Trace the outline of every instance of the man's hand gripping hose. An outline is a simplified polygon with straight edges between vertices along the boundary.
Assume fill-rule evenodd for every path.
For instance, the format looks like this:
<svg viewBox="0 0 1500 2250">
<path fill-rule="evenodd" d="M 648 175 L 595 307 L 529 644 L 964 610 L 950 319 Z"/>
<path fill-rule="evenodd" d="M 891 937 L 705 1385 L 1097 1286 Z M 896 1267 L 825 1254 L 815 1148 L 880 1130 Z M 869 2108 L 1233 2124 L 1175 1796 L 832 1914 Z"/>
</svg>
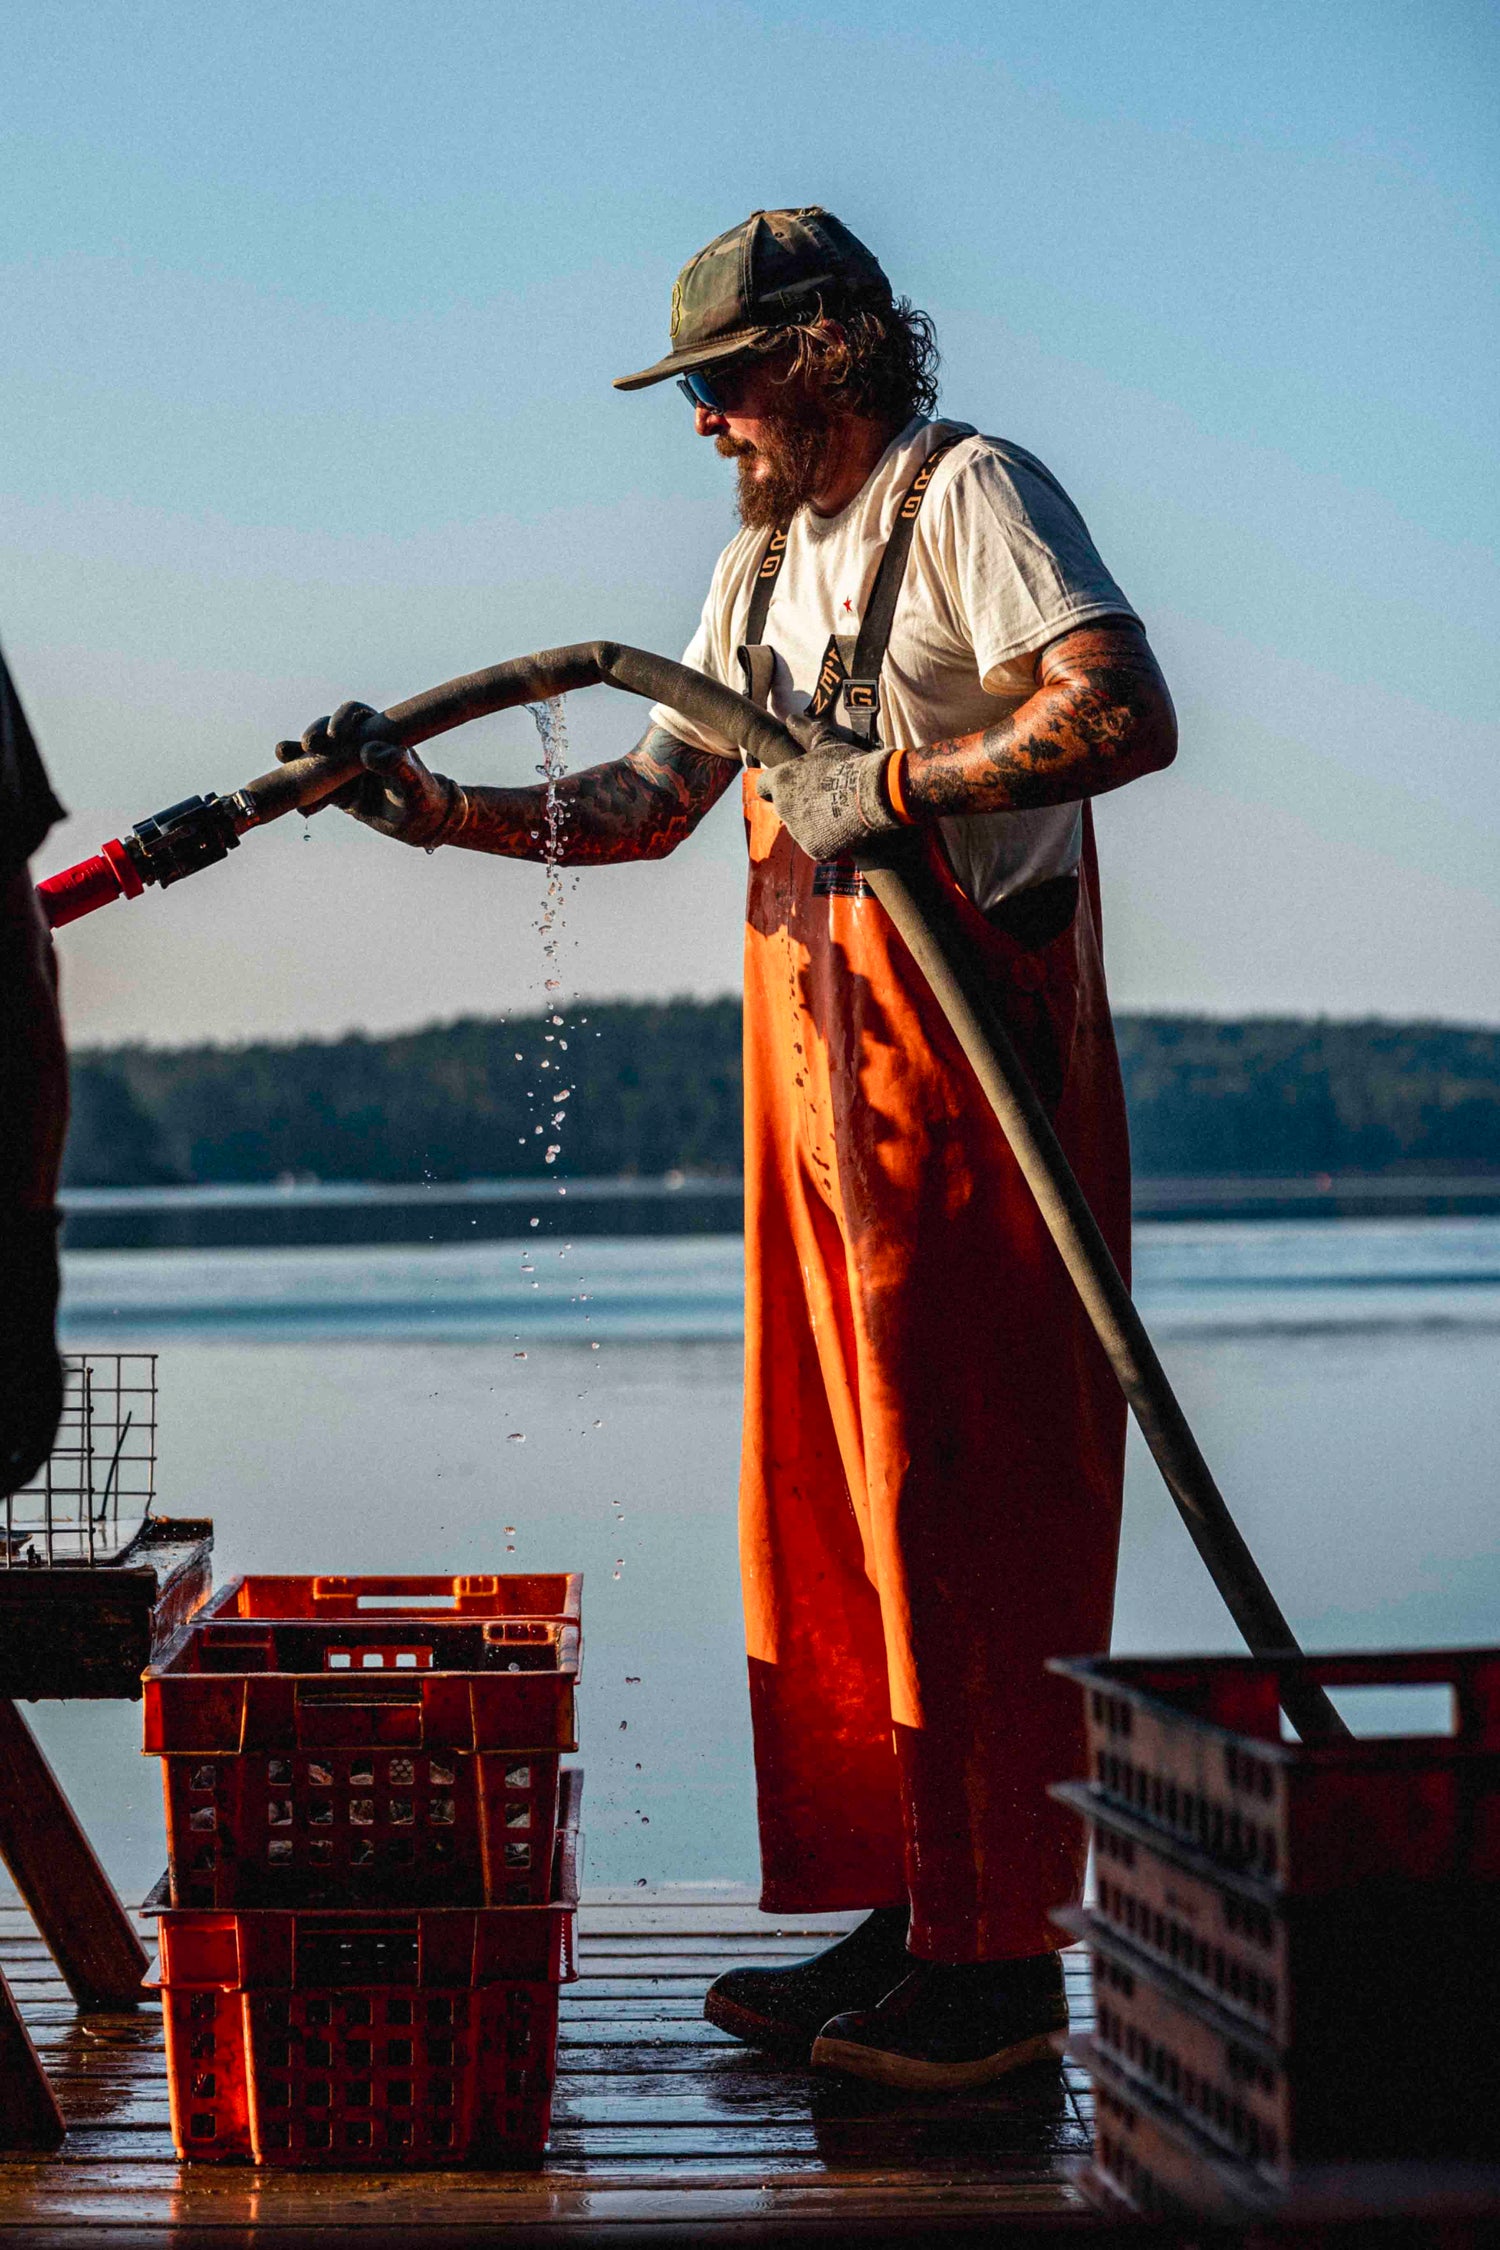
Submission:
<svg viewBox="0 0 1500 2250">
<path fill-rule="evenodd" d="M 414 749 L 402 743 L 385 715 L 360 702 L 348 702 L 329 718 L 321 718 L 305 731 L 300 742 L 284 741 L 276 746 L 277 760 L 291 764 L 304 757 L 338 758 L 351 752 L 359 756 L 363 772 L 322 801 L 335 803 L 371 829 L 430 853 L 457 836 L 469 813 L 468 799 L 460 784 L 429 769 Z"/>
<path fill-rule="evenodd" d="M 1308 1677 L 1294 1635 L 1229 1513 L 1051 1125 L 1017 1057 L 990 990 L 989 973 L 976 959 L 919 834 L 901 829 L 855 847 L 854 859 L 927 978 L 997 1117 L 1187 1528 L 1249 1648 L 1279 1659 L 1281 1705 L 1304 1740 L 1347 1732 L 1320 1684 Z M 777 721 L 728 688 L 669 660 L 608 641 L 540 652 L 441 685 L 379 716 L 348 705 L 274 768 L 226 798 L 193 799 L 145 823 L 89 861 L 37 887 L 54 926 L 152 883 L 170 883 L 224 856 L 249 829 L 325 802 L 348 785 L 391 789 L 390 756 L 482 715 L 604 682 L 663 703 L 740 745 L 750 762 L 774 769 L 801 755 L 801 747 Z M 425 766 L 414 760 L 396 779 L 403 823 L 412 800 L 436 816 L 436 799 L 425 800 Z"/>
</svg>

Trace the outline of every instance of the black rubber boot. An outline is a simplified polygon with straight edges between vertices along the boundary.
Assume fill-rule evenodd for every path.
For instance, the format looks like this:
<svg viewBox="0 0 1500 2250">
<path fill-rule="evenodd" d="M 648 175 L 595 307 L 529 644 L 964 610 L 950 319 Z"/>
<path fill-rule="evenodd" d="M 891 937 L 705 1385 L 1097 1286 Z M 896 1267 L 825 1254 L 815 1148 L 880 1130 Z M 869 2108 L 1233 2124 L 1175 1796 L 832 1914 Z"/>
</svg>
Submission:
<svg viewBox="0 0 1500 2250">
<path fill-rule="evenodd" d="M 812 2049 L 813 2064 L 895 2087 L 934 2092 L 958 2092 L 987 2083 L 1023 2066 L 1056 2058 L 1069 2022 L 1062 1965 L 1056 1953 L 1015 1960 L 961 1965 L 914 1962 L 902 1982 L 871 2009 L 838 2014 L 823 2025 Z"/>
<path fill-rule="evenodd" d="M 912 1964 L 905 1943 L 910 1918 L 907 1906 L 874 1910 L 852 1932 L 811 1958 L 779 1966 L 734 1968 L 719 1977 L 708 1989 L 703 2010 L 708 2021 L 749 2044 L 788 2056 L 805 2059 L 820 2028 L 842 2010 L 869 2008 L 899 1983 Z"/>
</svg>

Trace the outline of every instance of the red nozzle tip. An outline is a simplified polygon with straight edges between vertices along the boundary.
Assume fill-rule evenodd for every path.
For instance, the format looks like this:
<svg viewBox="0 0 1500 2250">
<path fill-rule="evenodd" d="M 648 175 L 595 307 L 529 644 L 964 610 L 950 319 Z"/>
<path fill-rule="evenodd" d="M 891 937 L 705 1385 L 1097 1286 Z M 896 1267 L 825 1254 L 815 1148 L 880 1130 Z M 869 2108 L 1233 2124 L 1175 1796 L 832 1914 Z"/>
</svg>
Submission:
<svg viewBox="0 0 1500 2250">
<path fill-rule="evenodd" d="M 119 898 L 139 896 L 145 887 L 121 839 L 112 839 L 103 845 L 100 853 L 61 871 L 36 886 L 38 900 L 49 927 L 55 929 L 87 915 Z"/>
</svg>

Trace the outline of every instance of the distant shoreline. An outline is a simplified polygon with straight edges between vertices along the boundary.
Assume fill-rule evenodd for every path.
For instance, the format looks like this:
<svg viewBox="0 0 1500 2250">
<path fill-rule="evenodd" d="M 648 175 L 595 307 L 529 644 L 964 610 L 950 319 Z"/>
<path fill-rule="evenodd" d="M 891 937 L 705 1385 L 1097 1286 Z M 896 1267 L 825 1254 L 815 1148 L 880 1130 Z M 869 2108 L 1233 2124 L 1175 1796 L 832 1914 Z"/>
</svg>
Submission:
<svg viewBox="0 0 1500 2250">
<path fill-rule="evenodd" d="M 369 1213 L 377 1184 L 408 1200 L 416 1181 L 442 1182 L 470 1198 L 464 1229 L 503 1233 L 503 1207 L 526 1198 L 524 1184 L 473 1192 L 462 1184 L 511 1174 L 550 1198 L 563 1171 L 621 1212 L 634 1195 L 636 1231 L 700 1230 L 710 1223 L 705 1195 L 734 1198 L 744 1150 L 740 1007 L 728 998 L 713 1002 L 596 1003 L 501 1021 L 471 1019 L 399 1035 L 168 1050 L 127 1047 L 76 1054 L 65 1178 L 72 1186 L 120 1190 L 223 1182 L 275 1197 L 278 1179 L 346 1184 Z M 1136 1170 L 1151 1187 L 1142 1217 L 1489 1208 L 1483 1184 L 1454 1203 L 1455 1183 L 1500 1178 L 1500 1032 L 1420 1024 L 1120 1015 L 1116 1028 Z M 660 1188 L 622 1186 L 677 1177 L 692 1184 L 663 1217 Z M 604 1232 L 603 1214 L 576 1222 Z M 320 1190 L 328 1224 L 336 1205 Z"/>
<path fill-rule="evenodd" d="M 454 1183 L 308 1182 L 71 1189 L 64 1192 L 65 1246 L 71 1250 L 313 1247 L 442 1244 L 565 1236 L 715 1234 L 741 1231 L 741 1180 L 670 1175 L 656 1178 L 498 1179 Z M 1500 1215 L 1500 1171 L 1467 1173 L 1342 1173 L 1273 1178 L 1180 1176 L 1136 1179 L 1133 1205 L 1136 1222 L 1253 1222 Z"/>
</svg>

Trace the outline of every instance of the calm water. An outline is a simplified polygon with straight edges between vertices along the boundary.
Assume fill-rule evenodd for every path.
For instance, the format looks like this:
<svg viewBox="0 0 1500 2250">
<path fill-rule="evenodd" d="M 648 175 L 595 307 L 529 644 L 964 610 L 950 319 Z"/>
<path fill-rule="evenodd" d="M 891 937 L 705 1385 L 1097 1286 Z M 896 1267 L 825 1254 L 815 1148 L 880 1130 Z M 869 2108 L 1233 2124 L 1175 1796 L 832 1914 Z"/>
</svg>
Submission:
<svg viewBox="0 0 1500 2250">
<path fill-rule="evenodd" d="M 556 1239 L 425 1250 L 78 1252 L 68 1258 L 66 1337 L 74 1347 L 151 1346 L 161 1350 L 161 1511 L 213 1515 L 219 1577 L 243 1570 L 584 1568 L 588 1655 L 582 1718 L 592 1881 L 753 1880 L 755 1852 L 734 1539 L 742 1253 L 738 1236 L 585 1241 L 561 1257 Z M 1500 1638 L 1500 1543 L 1494 1535 L 1494 1465 L 1500 1416 L 1500 1221 L 1141 1227 L 1138 1295 L 1218 1477 L 1294 1624 L 1313 1645 L 1407 1645 Z M 132 1892 L 153 1880 L 164 1859 L 154 1766 L 140 1759 L 137 1706 L 34 1706 L 32 1714 L 113 1873 Z M 1145 1453 L 1132 1442 L 1116 1647 L 1232 1649 L 1235 1638 Z"/>
</svg>

